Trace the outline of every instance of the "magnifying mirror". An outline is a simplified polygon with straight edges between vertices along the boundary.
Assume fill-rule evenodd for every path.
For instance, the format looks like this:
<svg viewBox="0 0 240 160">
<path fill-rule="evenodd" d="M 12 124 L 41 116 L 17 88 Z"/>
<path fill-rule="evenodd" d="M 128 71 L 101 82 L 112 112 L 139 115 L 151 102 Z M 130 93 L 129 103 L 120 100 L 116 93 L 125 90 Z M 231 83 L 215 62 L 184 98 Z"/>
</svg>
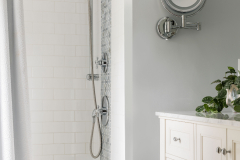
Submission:
<svg viewBox="0 0 240 160">
<path fill-rule="evenodd" d="M 198 22 L 187 22 L 187 18 L 192 16 L 199 12 L 203 7 L 205 4 L 206 0 L 161 0 L 163 5 L 165 9 L 173 15 L 182 19 L 182 23 L 181 26 L 178 26 L 175 20 L 168 17 L 163 17 L 165 18 L 160 19 L 157 25 L 157 30 L 160 37 L 167 40 L 173 37 L 178 31 L 178 29 L 193 29 L 200 30 L 201 28 L 201 24 Z"/>
</svg>

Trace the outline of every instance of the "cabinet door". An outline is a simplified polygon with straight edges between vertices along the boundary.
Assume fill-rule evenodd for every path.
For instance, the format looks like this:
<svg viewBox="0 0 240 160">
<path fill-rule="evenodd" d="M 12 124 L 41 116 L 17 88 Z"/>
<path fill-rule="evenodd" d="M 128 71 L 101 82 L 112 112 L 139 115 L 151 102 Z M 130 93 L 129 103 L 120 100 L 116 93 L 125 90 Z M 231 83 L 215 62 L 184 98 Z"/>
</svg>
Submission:
<svg viewBox="0 0 240 160">
<path fill-rule="evenodd" d="M 227 153 L 226 155 L 228 158 L 228 160 L 240 160 L 240 131 L 232 130 L 228 130 L 227 133 L 227 151 L 231 151 L 231 153 Z"/>
<path fill-rule="evenodd" d="M 197 145 L 196 143 L 197 149 L 197 160 L 226 160 L 226 156 L 223 156 L 222 153 L 217 153 L 216 149 L 219 147 L 222 149 L 226 147 L 226 129 L 220 128 L 211 127 L 200 125 L 198 125 L 197 128 Z"/>
</svg>

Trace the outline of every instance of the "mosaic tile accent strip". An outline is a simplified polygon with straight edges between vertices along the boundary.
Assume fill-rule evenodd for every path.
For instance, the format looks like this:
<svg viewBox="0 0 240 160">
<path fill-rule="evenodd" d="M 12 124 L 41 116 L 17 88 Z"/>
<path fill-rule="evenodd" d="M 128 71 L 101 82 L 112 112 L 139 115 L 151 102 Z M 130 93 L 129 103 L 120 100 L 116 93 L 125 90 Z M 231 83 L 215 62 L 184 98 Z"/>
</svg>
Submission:
<svg viewBox="0 0 240 160">
<path fill-rule="evenodd" d="M 107 74 L 102 71 L 101 76 L 102 74 L 101 85 L 101 96 L 107 96 L 109 101 L 109 121 L 107 126 L 102 126 L 102 143 L 103 141 L 102 148 L 103 146 L 100 160 L 110 160 L 111 158 L 111 0 L 102 0 L 101 3 L 101 12 L 102 10 L 101 19 L 101 49 L 102 54 L 107 53 L 109 61 L 109 65 Z"/>
</svg>

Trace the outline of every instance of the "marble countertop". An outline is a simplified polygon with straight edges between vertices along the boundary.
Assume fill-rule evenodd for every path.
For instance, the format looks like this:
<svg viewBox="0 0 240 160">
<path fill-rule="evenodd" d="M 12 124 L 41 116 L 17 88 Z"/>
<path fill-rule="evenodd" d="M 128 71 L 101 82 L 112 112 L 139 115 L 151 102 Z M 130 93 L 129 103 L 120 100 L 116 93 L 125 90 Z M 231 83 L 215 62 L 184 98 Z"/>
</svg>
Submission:
<svg viewBox="0 0 240 160">
<path fill-rule="evenodd" d="M 155 112 L 156 116 L 161 117 L 165 117 L 179 119 L 193 121 L 208 123 L 224 125 L 238 127 L 240 127 L 240 113 L 227 112 L 217 113 L 200 113 L 193 111 L 181 111 L 177 112 Z"/>
</svg>

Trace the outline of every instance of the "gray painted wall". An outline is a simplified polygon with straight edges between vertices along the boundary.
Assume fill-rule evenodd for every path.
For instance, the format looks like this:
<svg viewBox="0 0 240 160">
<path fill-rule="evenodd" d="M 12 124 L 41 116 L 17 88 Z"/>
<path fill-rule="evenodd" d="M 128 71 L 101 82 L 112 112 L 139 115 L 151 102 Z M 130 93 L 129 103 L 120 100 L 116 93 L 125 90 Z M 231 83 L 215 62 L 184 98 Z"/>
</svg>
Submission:
<svg viewBox="0 0 240 160">
<path fill-rule="evenodd" d="M 210 95 L 215 96 L 214 86 L 209 84 L 214 80 L 224 77 L 224 73 L 227 69 L 227 66 L 237 67 L 238 58 L 240 58 L 240 33 L 239 29 L 240 23 L 239 18 L 240 12 L 239 8 L 240 4 L 239 0 L 226 1 L 224 0 L 209 0 L 204 8 L 200 13 L 189 20 L 202 22 L 202 30 L 198 32 L 194 30 L 181 30 L 176 37 L 169 41 L 162 40 L 156 33 L 156 24 L 159 19 L 164 16 L 171 16 L 161 5 L 159 0 L 133 0 L 133 104 L 133 154 L 134 160 L 159 160 L 159 119 L 153 114 L 157 111 L 190 110 L 194 110 L 196 106 L 201 105 L 201 99 L 205 96 Z M 179 24 L 181 19 L 176 18 Z"/>
</svg>

